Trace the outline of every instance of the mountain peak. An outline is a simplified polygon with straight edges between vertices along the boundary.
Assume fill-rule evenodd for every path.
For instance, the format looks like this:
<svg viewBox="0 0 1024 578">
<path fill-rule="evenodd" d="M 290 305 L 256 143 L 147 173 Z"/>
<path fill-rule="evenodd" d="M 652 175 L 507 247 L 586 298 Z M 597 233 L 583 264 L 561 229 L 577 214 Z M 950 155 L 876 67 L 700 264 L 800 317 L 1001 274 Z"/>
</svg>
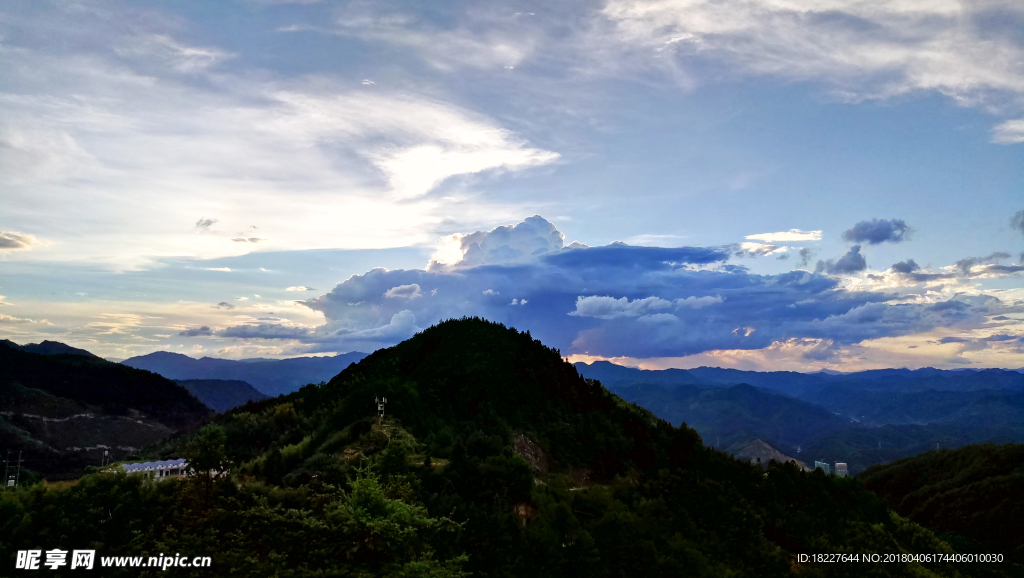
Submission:
<svg viewBox="0 0 1024 578">
<path fill-rule="evenodd" d="M 100 358 L 87 350 L 76 348 L 60 342 L 45 340 L 40 343 L 21 345 L 9 340 L 2 340 L 0 343 L 22 351 L 44 355 L 59 355 L 63 354 L 78 355 L 99 359 Z"/>
</svg>

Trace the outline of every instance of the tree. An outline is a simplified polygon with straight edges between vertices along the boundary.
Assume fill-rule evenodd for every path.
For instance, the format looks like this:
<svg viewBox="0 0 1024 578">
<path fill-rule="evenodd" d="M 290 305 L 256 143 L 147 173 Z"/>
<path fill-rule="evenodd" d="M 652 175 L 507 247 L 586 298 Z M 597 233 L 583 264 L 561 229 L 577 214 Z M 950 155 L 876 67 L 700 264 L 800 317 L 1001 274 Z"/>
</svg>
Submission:
<svg viewBox="0 0 1024 578">
<path fill-rule="evenodd" d="M 210 424 L 200 429 L 194 437 L 186 445 L 184 449 L 184 456 L 188 465 L 188 475 L 197 480 L 203 489 L 204 505 L 208 506 L 213 486 L 214 479 L 227 471 L 230 465 L 225 450 L 226 433 L 220 425 Z"/>
</svg>

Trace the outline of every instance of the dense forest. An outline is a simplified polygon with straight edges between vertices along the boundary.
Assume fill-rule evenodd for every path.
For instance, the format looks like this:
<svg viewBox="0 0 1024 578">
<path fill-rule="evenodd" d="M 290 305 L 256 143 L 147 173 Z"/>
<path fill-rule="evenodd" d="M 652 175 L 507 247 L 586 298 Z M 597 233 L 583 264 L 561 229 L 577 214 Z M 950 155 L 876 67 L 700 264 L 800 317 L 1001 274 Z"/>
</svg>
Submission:
<svg viewBox="0 0 1024 578">
<path fill-rule="evenodd" d="M 1024 563 L 1024 444 L 982 444 L 950 450 L 939 450 L 869 468 L 861 475 L 867 487 L 875 492 L 900 514 L 948 535 L 950 541 L 965 550 L 983 552 L 1000 552 L 1019 563 Z"/>
<path fill-rule="evenodd" d="M 608 392 L 599 382 L 582 378 L 559 354 L 525 333 L 479 319 L 445 321 L 392 348 L 377 351 L 324 384 L 307 386 L 294 393 L 236 407 L 204 427 L 149 448 L 144 458 L 186 457 L 195 471 L 187 479 L 155 482 L 121 473 L 95 473 L 71 483 L 6 492 L 0 502 L 0 557 L 13 567 L 14 552 L 25 548 L 96 548 L 98 556 L 178 554 L 213 557 L 213 568 L 182 571 L 182 575 L 316 577 L 339 576 L 786 576 L 1009 576 L 1020 570 L 1008 564 L 962 564 L 901 556 L 911 554 L 954 554 L 954 548 L 924 527 L 893 512 L 857 478 L 840 478 L 772 462 L 765 470 L 704 446 L 694 429 L 672 425 Z M 801 563 L 798 554 L 897 555 L 895 562 Z M 140 570 L 106 570 L 106 575 L 139 576 Z M 378 416 L 377 398 L 386 398 L 383 418 Z"/>
</svg>

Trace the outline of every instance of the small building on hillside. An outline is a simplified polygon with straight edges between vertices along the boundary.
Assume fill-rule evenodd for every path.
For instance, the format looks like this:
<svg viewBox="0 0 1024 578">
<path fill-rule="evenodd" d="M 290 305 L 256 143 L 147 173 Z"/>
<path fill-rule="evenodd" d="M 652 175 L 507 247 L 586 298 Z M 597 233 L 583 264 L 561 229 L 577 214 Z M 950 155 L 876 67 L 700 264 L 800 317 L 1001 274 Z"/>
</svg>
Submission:
<svg viewBox="0 0 1024 578">
<path fill-rule="evenodd" d="M 829 463 L 819 461 L 815 461 L 815 469 L 819 468 L 826 474 L 831 473 L 831 469 Z"/>
<path fill-rule="evenodd" d="M 837 462 L 835 465 L 835 472 L 838 477 L 846 477 L 849 475 L 846 463 Z"/>
<path fill-rule="evenodd" d="M 149 478 L 158 479 L 174 476 L 182 476 L 186 474 L 187 462 L 183 457 L 178 459 L 127 464 L 122 466 L 127 473 L 134 474 L 141 474 Z"/>
</svg>

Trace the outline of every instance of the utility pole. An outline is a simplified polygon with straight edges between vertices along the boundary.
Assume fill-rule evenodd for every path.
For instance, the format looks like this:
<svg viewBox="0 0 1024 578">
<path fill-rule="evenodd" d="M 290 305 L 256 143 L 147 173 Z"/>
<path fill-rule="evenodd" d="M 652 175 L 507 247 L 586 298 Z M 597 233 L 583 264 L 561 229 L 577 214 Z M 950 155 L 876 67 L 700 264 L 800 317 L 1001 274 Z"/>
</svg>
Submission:
<svg viewBox="0 0 1024 578">
<path fill-rule="evenodd" d="M 10 454 L 10 450 L 8 448 L 5 461 L 5 474 L 3 480 L 5 491 L 8 483 Z"/>
<path fill-rule="evenodd" d="M 23 451 L 19 450 L 18 461 L 17 471 L 16 472 L 15 487 L 17 487 L 20 481 L 20 471 L 22 463 L 22 452 Z"/>
<path fill-rule="evenodd" d="M 379 424 L 382 424 L 383 419 L 384 415 L 386 401 L 386 397 L 382 397 L 378 398 L 375 397 L 375 401 L 377 405 L 379 416 Z"/>
</svg>

